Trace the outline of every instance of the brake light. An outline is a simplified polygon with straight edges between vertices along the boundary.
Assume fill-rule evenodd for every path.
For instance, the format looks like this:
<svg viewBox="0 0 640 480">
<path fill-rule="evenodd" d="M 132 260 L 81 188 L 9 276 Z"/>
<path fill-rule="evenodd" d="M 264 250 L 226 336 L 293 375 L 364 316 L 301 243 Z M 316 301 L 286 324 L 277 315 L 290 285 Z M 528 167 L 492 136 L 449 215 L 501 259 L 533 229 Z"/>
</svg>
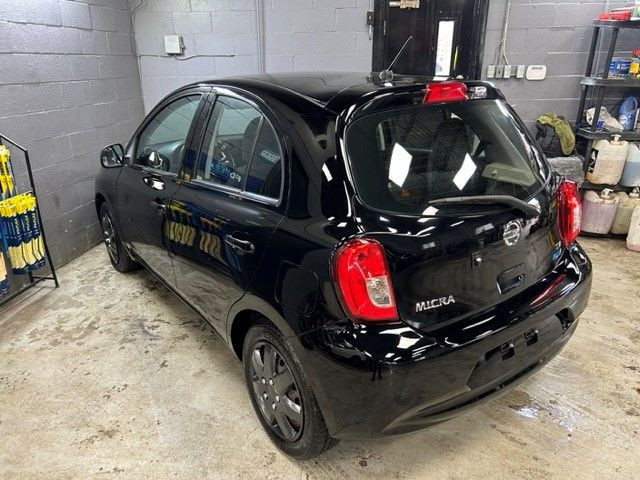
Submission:
<svg viewBox="0 0 640 480">
<path fill-rule="evenodd" d="M 448 101 L 464 100 L 468 99 L 467 88 L 464 83 L 456 81 L 445 81 L 441 82 L 436 82 L 427 84 L 422 104 Z"/>
<path fill-rule="evenodd" d="M 557 221 L 559 234 L 563 245 L 567 246 L 573 242 L 580 232 L 582 213 L 581 201 L 577 185 L 575 182 L 568 180 L 563 180 L 560 184 L 557 190 Z"/>
<path fill-rule="evenodd" d="M 384 249 L 380 243 L 374 240 L 361 238 L 348 241 L 337 250 L 334 260 L 333 273 L 339 295 L 346 313 L 355 320 L 374 321 L 388 321 L 397 320 L 398 316 L 390 276 L 385 257 Z"/>
</svg>

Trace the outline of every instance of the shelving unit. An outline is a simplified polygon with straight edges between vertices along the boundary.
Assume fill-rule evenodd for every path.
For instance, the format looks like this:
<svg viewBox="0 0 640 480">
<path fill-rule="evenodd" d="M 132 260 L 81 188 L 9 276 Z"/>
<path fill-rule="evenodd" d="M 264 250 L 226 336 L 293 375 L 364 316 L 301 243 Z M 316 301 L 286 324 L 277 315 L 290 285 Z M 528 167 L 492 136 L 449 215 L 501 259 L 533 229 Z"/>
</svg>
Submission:
<svg viewBox="0 0 640 480">
<path fill-rule="evenodd" d="M 582 90 L 575 125 L 575 136 L 587 139 L 587 144 L 584 156 L 585 160 L 584 168 L 586 172 L 592 151 L 594 141 L 600 139 L 608 139 L 618 134 L 623 140 L 634 141 L 640 141 L 640 131 L 629 131 L 614 133 L 596 130 L 597 125 L 606 90 L 611 88 L 640 89 L 640 79 L 629 79 L 609 78 L 609 67 L 615 52 L 618 36 L 620 29 L 640 29 L 640 21 L 628 21 L 594 20 L 593 25 L 593 31 L 585 76 L 580 82 Z M 598 76 L 598 72 L 593 71 L 595 57 L 600 53 L 596 50 L 602 29 L 611 29 L 611 37 L 604 61 L 603 76 Z M 595 110 L 592 125 L 586 127 L 581 125 L 584 113 L 587 97 L 591 90 L 595 97 Z M 630 188 L 617 185 L 595 185 L 585 181 L 581 188 L 600 190 L 607 188 L 611 188 L 616 191 L 630 191 Z"/>
<path fill-rule="evenodd" d="M 46 263 L 50 274 L 35 274 L 30 270 L 25 274 L 26 280 L 21 282 L 19 287 L 10 289 L 8 294 L 0 298 L 0 307 L 1 307 L 28 290 L 42 282 L 49 281 L 53 282 L 55 288 L 59 288 L 59 282 L 46 240 L 44 225 L 41 215 L 39 204 L 40 203 L 36 202 L 35 209 L 43 245 Z M 22 152 L 28 177 L 28 183 L 29 187 L 27 191 L 30 192 L 37 198 L 32 168 L 29 156 L 28 150 L 6 136 L 0 132 L 0 144 L 8 145 Z M 2 244 L 0 248 L 6 255 L 7 251 L 6 244 Z M 11 173 L 15 179 L 15 172 L 11 163 Z M 11 279 L 16 279 L 19 275 L 12 275 Z M 0 241 L 4 240 L 0 235 Z"/>
</svg>

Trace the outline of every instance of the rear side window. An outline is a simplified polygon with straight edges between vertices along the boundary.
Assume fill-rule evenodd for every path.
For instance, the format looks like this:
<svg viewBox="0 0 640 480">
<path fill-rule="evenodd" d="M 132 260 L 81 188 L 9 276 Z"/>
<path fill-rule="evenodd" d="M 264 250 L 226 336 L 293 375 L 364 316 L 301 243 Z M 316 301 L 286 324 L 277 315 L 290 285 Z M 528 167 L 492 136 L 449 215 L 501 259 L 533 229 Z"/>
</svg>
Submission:
<svg viewBox="0 0 640 480">
<path fill-rule="evenodd" d="M 507 108 L 498 100 L 477 100 L 436 105 L 413 106 L 371 114 L 356 120 L 347 130 L 346 137 L 347 156 L 353 172 L 358 193 L 364 203 L 376 209 L 405 214 L 420 215 L 429 207 L 429 201 L 449 197 L 485 195 L 509 195 L 521 199 L 527 199 L 541 187 L 543 177 L 537 153 Z"/>
<path fill-rule="evenodd" d="M 218 96 L 208 123 L 196 178 L 216 184 L 222 185 L 276 199 L 280 197 L 282 174 L 282 152 L 275 131 L 269 122 L 260 111 L 248 103 L 234 97 Z"/>
</svg>

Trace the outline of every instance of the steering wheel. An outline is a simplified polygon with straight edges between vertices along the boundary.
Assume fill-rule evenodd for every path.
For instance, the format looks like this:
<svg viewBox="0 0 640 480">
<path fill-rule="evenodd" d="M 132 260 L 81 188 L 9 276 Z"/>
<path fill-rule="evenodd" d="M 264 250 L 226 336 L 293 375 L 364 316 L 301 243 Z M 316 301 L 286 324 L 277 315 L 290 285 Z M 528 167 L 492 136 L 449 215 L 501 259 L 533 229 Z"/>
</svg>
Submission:
<svg viewBox="0 0 640 480">
<path fill-rule="evenodd" d="M 218 139 L 214 152 L 215 157 L 219 159 L 218 163 L 223 166 L 229 168 L 233 173 L 237 168 L 237 163 L 236 155 L 240 152 L 237 152 L 238 149 L 232 144 L 224 140 Z"/>
</svg>

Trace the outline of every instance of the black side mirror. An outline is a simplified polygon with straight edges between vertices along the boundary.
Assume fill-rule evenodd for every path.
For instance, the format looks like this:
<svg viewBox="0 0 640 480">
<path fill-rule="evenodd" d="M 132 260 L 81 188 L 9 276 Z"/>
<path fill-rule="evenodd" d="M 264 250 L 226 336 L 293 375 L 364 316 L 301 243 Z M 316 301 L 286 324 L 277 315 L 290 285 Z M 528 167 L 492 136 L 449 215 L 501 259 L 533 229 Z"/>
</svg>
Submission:
<svg viewBox="0 0 640 480">
<path fill-rule="evenodd" d="M 120 144 L 115 144 L 106 146 L 102 150 L 100 156 L 101 165 L 105 168 L 114 168 L 122 166 L 124 159 L 124 147 Z"/>
</svg>

